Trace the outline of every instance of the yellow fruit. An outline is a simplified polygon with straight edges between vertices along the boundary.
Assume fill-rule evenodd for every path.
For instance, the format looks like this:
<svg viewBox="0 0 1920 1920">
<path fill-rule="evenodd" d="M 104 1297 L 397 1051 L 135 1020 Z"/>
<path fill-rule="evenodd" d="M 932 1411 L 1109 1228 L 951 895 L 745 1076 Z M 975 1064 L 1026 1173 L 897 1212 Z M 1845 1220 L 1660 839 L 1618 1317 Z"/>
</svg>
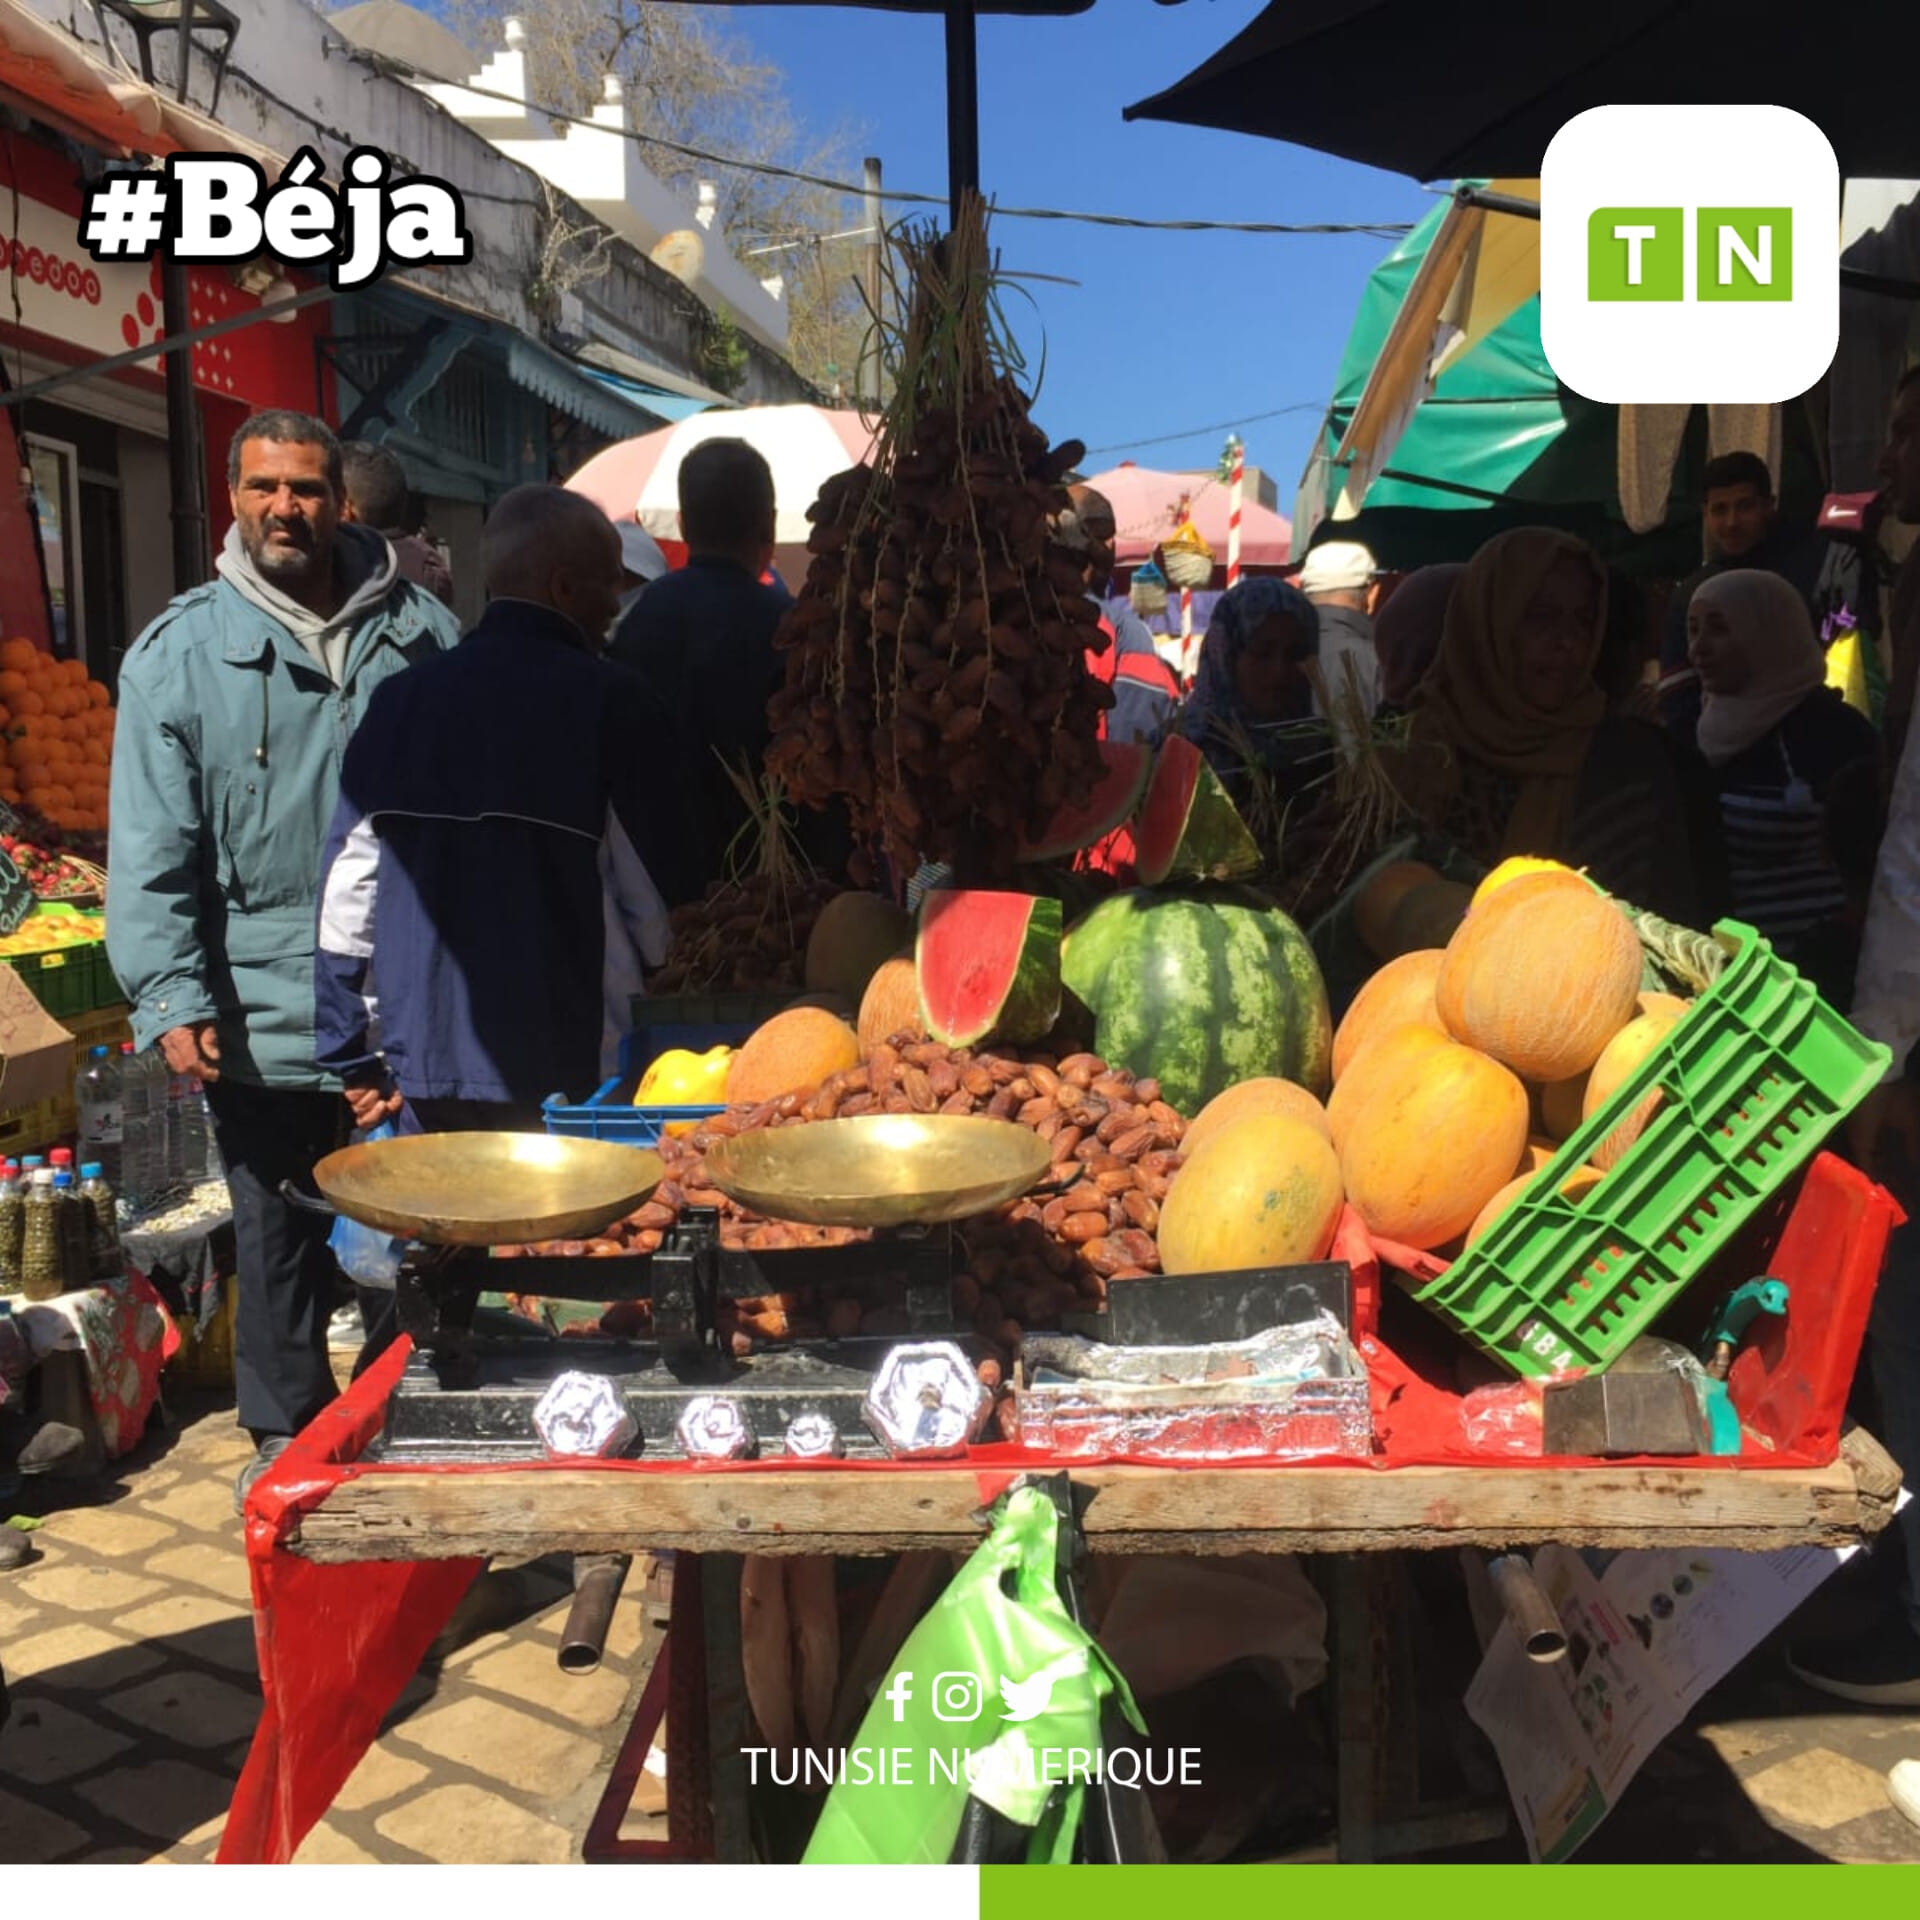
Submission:
<svg viewBox="0 0 1920 1920">
<path fill-rule="evenodd" d="M 647 1069 L 634 1095 L 634 1105 L 723 1105 L 726 1081 L 732 1058 L 732 1049 L 719 1045 L 702 1055 L 678 1048 L 658 1056 Z"/>
<path fill-rule="evenodd" d="M 1576 879 L 1582 877 L 1574 870 L 1556 861 L 1528 856 L 1513 856 L 1502 861 L 1480 882 L 1473 895 L 1472 905 L 1477 908 L 1489 896 L 1511 881 L 1537 874 L 1557 874 Z"/>
</svg>

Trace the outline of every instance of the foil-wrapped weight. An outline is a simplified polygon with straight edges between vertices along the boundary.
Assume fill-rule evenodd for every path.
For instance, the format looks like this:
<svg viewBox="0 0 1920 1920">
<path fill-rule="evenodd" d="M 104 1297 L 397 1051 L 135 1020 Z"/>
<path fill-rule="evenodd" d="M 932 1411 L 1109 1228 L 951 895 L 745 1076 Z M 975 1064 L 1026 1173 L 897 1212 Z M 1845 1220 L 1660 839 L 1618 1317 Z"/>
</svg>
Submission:
<svg viewBox="0 0 1920 1920">
<path fill-rule="evenodd" d="M 533 1424 L 550 1458 L 605 1458 L 624 1450 L 638 1434 L 638 1424 L 613 1382 L 605 1376 L 579 1371 L 566 1371 L 557 1376 L 534 1408 Z"/>
<path fill-rule="evenodd" d="M 699 1395 L 687 1402 L 675 1429 L 682 1448 L 690 1458 L 721 1461 L 750 1458 L 756 1450 L 755 1438 L 741 1403 L 735 1399 L 718 1395 Z"/>
<path fill-rule="evenodd" d="M 784 1439 L 785 1451 L 791 1456 L 803 1458 L 837 1457 L 844 1452 L 839 1433 L 831 1417 L 819 1409 L 805 1408 L 796 1415 L 786 1428 Z"/>
<path fill-rule="evenodd" d="M 958 1346 L 948 1340 L 897 1346 L 889 1351 L 875 1375 L 862 1408 L 869 1428 L 893 1457 L 932 1458 L 963 1453 L 982 1428 L 993 1399 Z"/>
</svg>

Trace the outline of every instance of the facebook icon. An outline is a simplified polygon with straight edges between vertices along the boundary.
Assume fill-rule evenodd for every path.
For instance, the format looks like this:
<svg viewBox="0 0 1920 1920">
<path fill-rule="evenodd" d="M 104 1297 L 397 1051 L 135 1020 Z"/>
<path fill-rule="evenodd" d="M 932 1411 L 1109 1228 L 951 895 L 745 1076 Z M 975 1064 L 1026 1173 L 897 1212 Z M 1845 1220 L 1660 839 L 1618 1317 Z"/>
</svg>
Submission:
<svg viewBox="0 0 1920 1920">
<path fill-rule="evenodd" d="M 882 1695 L 892 1704 L 893 1720 L 897 1724 L 903 1720 L 905 1706 L 912 1698 L 911 1674 L 903 1670 L 896 1673 Z"/>
</svg>

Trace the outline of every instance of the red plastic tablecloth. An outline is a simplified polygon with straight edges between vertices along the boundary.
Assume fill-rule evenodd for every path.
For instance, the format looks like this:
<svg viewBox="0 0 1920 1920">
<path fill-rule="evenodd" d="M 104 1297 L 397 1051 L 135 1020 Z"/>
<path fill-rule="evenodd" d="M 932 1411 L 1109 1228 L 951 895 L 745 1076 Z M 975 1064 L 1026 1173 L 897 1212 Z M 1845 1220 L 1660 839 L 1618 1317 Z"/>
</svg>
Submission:
<svg viewBox="0 0 1920 1920">
<path fill-rule="evenodd" d="M 394 1470 L 362 1461 L 412 1349 L 403 1340 L 298 1437 L 254 1491 L 245 1520 L 264 1708 L 218 1850 L 221 1863 L 284 1863 L 330 1806 L 482 1565 L 478 1559 L 316 1564 L 284 1548 L 299 1517 L 348 1480 Z M 1735 1363 L 1729 1390 L 1756 1444 L 1741 1458 L 1655 1463 L 1745 1470 L 1826 1465 L 1835 1457 L 1846 1397 L 1889 1232 L 1903 1217 L 1891 1197 L 1837 1158 L 1822 1154 L 1730 1257 L 1721 1275 L 1771 1272 L 1788 1281 L 1793 1297 L 1787 1321 L 1762 1323 Z M 1469 1449 L 1446 1370 L 1407 1360 L 1376 1338 L 1381 1258 L 1351 1215 L 1334 1251 L 1354 1269 L 1355 1326 L 1368 1367 L 1378 1455 L 1369 1460 L 1286 1461 L 1288 1468 L 1362 1464 L 1385 1472 L 1412 1465 L 1465 1465 L 1497 1473 L 1505 1463 Z M 837 1474 L 920 1471 L 910 1463 L 775 1460 L 696 1468 L 663 1459 L 598 1463 L 607 1475 L 804 1470 Z M 1020 1476 L 1056 1464 L 1013 1446 L 976 1447 L 968 1459 L 988 1503 Z M 557 1468 L 538 1463 L 404 1469 L 409 1472 L 537 1474 Z M 1390 1249 L 1389 1263 L 1411 1265 L 1426 1258 Z M 1273 1463 L 1232 1463 L 1254 1472 Z"/>
</svg>

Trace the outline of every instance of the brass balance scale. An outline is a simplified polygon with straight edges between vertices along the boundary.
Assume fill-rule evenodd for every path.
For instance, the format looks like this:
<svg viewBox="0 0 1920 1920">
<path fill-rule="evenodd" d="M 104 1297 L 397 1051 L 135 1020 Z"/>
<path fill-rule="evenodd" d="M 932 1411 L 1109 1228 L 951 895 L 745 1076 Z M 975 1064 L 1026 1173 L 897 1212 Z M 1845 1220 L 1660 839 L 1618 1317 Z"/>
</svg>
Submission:
<svg viewBox="0 0 1920 1920">
<path fill-rule="evenodd" d="M 874 1230 L 870 1243 L 754 1254 L 720 1247 L 718 1210 L 687 1208 L 656 1254 L 613 1259 L 529 1256 L 496 1267 L 488 1248 L 594 1236 L 647 1201 L 665 1174 L 658 1154 L 608 1142 L 526 1134 L 462 1133 L 403 1137 L 346 1148 L 318 1163 L 314 1181 L 332 1210 L 409 1242 L 395 1282 L 399 1323 L 415 1345 L 374 1457 L 436 1463 L 544 1458 L 533 1410 L 558 1375 L 575 1371 L 607 1378 L 640 1429 L 627 1455 L 678 1457 L 680 1417 L 698 1396 L 723 1394 L 743 1410 L 761 1454 L 778 1455 L 796 1417 L 824 1416 L 847 1456 L 879 1455 L 860 1413 L 872 1377 L 898 1338 L 865 1336 L 794 1342 L 736 1359 L 718 1336 L 718 1300 L 792 1291 L 820 1281 L 905 1302 L 905 1339 L 951 1339 L 976 1358 L 982 1351 L 953 1307 L 951 1280 L 958 1266 L 948 1227 L 1030 1192 L 1050 1172 L 1049 1144 L 1013 1123 L 973 1118 L 884 1115 L 769 1130 L 718 1142 L 706 1154 L 707 1178 L 717 1190 L 766 1219 Z M 473 1314 L 482 1292 L 505 1285 L 530 1296 L 596 1302 L 651 1300 L 651 1338 L 513 1336 L 476 1330 Z"/>
</svg>

